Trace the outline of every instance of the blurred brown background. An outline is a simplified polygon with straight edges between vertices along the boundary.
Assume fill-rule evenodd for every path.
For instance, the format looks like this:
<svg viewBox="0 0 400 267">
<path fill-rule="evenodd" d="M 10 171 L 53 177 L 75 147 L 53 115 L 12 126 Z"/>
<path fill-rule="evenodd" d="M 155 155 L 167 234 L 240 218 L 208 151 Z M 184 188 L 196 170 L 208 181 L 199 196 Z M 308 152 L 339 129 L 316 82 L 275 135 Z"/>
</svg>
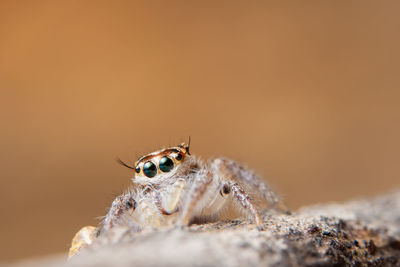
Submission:
<svg viewBox="0 0 400 267">
<path fill-rule="evenodd" d="M 399 186 L 400 126 L 400 33 L 399 1 L 392 1 L 195 1 L 3 1 L 0 5 L 0 163 L 1 174 L 0 201 L 0 260 L 4 261 L 56 252 L 66 252 L 72 237 L 81 226 L 97 224 L 96 217 L 104 215 L 113 197 L 129 185 L 132 173 L 115 162 L 116 155 L 131 163 L 139 156 L 164 146 L 175 145 L 192 137 L 192 152 L 205 158 L 214 155 L 224 155 L 245 163 L 268 179 L 285 197 L 292 208 L 323 201 L 341 201 L 356 197 L 373 195 Z"/>
</svg>

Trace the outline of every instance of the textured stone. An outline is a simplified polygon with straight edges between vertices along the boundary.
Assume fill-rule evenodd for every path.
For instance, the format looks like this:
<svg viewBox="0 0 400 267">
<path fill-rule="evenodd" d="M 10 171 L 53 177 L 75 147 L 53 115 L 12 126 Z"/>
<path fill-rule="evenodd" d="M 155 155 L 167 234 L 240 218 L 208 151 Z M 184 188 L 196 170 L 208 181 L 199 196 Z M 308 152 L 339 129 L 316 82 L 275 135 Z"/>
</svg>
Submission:
<svg viewBox="0 0 400 267">
<path fill-rule="evenodd" d="M 37 266 L 57 265 L 68 266 L 207 266 L 338 266 L 346 265 L 359 266 L 400 266 L 400 190 L 374 199 L 357 200 L 342 204 L 327 204 L 311 206 L 298 210 L 291 215 L 269 214 L 264 215 L 264 230 L 259 231 L 247 220 L 233 220 L 201 225 L 196 225 L 183 229 L 163 229 L 159 231 L 150 231 L 135 233 L 123 228 L 117 229 L 108 236 L 100 239 L 80 255 L 66 263 L 66 258 L 37 261 Z M 35 262 L 27 262 L 21 265 L 35 266 Z"/>
</svg>

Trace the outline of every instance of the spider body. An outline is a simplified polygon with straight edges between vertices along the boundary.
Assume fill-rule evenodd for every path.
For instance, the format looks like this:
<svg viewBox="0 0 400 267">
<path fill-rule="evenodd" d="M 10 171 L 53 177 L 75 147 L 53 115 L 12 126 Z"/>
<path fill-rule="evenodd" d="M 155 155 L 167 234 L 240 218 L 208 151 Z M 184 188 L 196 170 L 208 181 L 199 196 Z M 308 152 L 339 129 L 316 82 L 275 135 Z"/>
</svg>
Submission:
<svg viewBox="0 0 400 267">
<path fill-rule="evenodd" d="M 260 209 L 277 207 L 282 203 L 277 195 L 270 188 L 266 182 L 252 172 L 233 161 L 225 158 L 216 158 L 204 161 L 190 154 L 188 145 L 182 144 L 178 146 L 160 150 L 142 157 L 136 162 L 134 168 L 123 163 L 122 164 L 134 170 L 133 185 L 132 189 L 117 197 L 113 202 L 107 214 L 102 222 L 97 228 L 83 228 L 85 239 L 79 237 L 83 235 L 79 231 L 74 239 L 80 241 L 71 247 L 70 256 L 77 252 L 80 248 L 88 245 L 87 236 L 88 229 L 92 232 L 90 241 L 117 226 L 127 226 L 136 231 L 140 231 L 146 228 L 158 228 L 171 225 L 185 226 L 195 222 L 208 222 L 236 217 L 240 215 L 250 215 L 260 230 L 262 223 L 262 219 L 260 213 Z"/>
</svg>

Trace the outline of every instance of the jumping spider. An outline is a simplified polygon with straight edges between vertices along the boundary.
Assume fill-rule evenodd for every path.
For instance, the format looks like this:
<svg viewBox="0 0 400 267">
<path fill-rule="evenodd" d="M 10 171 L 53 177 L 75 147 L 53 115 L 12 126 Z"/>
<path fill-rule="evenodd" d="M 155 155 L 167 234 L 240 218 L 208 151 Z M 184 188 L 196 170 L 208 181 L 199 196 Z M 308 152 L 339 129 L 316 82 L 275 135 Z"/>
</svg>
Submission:
<svg viewBox="0 0 400 267">
<path fill-rule="evenodd" d="M 107 214 L 98 227 L 84 227 L 74 237 L 69 254 L 72 256 L 82 248 L 91 244 L 94 239 L 116 226 L 127 226 L 136 231 L 140 231 L 146 227 L 157 228 L 170 225 L 186 226 L 192 223 L 208 222 L 232 218 L 242 215 L 251 215 L 255 224 L 260 230 L 263 224 L 260 209 L 271 208 L 277 208 L 282 210 L 283 205 L 279 198 L 262 179 L 232 160 L 224 158 L 216 158 L 204 161 L 190 154 L 188 145 L 183 143 L 177 146 L 160 150 L 139 158 L 133 167 L 119 161 L 125 166 L 134 170 L 133 185 L 132 189 L 117 197 L 113 202 Z"/>
</svg>

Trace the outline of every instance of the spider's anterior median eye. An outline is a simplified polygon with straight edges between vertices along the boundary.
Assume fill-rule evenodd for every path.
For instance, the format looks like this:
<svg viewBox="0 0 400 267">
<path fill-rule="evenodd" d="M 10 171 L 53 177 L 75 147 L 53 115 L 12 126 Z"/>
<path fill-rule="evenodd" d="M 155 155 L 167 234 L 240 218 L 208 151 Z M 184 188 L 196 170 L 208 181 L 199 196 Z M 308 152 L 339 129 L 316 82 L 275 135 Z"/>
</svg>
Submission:
<svg viewBox="0 0 400 267">
<path fill-rule="evenodd" d="M 174 164 L 173 162 L 169 157 L 165 156 L 163 157 L 162 157 L 159 163 L 160 170 L 164 172 L 168 172 L 172 170 L 174 166 Z"/>
<path fill-rule="evenodd" d="M 150 161 L 146 161 L 148 162 L 144 163 L 143 170 L 144 174 L 148 177 L 150 178 L 154 177 L 157 173 L 157 168 L 155 164 Z"/>
</svg>

